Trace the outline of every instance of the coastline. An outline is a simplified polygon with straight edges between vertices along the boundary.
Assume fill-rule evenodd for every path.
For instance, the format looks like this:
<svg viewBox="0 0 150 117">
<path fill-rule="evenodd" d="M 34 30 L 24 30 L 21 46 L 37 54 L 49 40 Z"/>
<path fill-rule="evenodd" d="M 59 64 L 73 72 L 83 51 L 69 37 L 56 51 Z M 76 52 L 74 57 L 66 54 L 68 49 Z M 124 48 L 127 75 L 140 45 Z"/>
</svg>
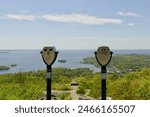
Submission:
<svg viewBox="0 0 150 117">
<path fill-rule="evenodd" d="M 1 55 L 0 60 L 0 66 L 8 66 L 12 64 L 13 63 L 18 65 L 6 71 L 0 71 L 0 74 L 11 73 L 17 73 L 21 72 L 34 71 L 39 70 L 47 68 L 46 67 L 42 60 L 40 53 L 40 50 L 36 49 L 38 50 L 0 50 L 1 53 L 0 54 Z M 58 67 L 69 68 L 88 68 L 93 69 L 98 71 L 101 69 L 99 69 L 94 66 L 90 64 L 82 64 L 83 58 L 87 57 L 94 56 L 94 50 L 59 50 L 58 49 L 59 53 L 57 60 L 52 67 L 54 68 Z M 149 55 L 150 55 L 150 50 L 141 50 L 137 49 L 139 50 L 112 50 L 114 54 L 113 53 L 113 57 L 115 55 L 132 54 Z M 63 60 L 63 59 L 67 61 L 68 62 L 64 63 L 58 62 L 58 60 Z M 8 53 L 5 53 L 6 52 Z"/>
</svg>

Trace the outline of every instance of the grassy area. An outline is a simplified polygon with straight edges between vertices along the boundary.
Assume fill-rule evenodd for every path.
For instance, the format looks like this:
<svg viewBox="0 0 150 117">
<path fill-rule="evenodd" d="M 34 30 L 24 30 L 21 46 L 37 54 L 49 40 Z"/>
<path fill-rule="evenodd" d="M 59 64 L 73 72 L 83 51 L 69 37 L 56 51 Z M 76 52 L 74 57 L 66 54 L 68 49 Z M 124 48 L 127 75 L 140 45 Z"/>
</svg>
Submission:
<svg viewBox="0 0 150 117">
<path fill-rule="evenodd" d="M 44 77 L 47 71 L 43 70 L 39 70 L 41 71 L 35 71 L 22 73 L 10 74 L 0 74 L 0 99 L 3 100 L 3 99 L 8 100 L 35 100 L 39 99 L 43 96 L 46 89 L 46 81 Z M 107 96 L 112 97 L 112 99 L 127 100 L 127 99 L 136 100 L 140 100 L 150 99 L 150 68 L 145 68 L 139 71 L 130 73 L 126 73 L 126 75 L 122 76 L 120 76 L 116 73 L 109 73 L 107 76 Z M 86 68 L 73 69 L 59 68 L 55 68 L 54 70 L 53 68 L 52 81 L 52 88 L 58 90 L 62 90 L 66 91 L 71 90 L 70 83 L 73 82 L 78 82 L 79 86 L 77 92 L 78 94 L 85 95 L 85 94 L 93 98 L 98 99 L 101 95 L 101 74 L 99 73 L 94 73 L 90 70 Z M 70 95 L 68 93 L 64 93 L 60 95 L 59 96 L 60 99 L 71 99 Z M 87 93 L 88 90 L 88 95 Z"/>
</svg>

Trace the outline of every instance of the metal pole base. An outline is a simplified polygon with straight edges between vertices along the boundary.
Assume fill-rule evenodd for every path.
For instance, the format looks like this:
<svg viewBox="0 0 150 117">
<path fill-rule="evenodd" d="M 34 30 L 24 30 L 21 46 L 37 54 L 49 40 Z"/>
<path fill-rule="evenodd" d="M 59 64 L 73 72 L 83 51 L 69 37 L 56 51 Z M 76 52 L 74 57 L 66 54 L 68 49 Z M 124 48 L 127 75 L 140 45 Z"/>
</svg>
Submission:
<svg viewBox="0 0 150 117">
<path fill-rule="evenodd" d="M 46 99 L 49 100 L 51 100 L 51 79 L 50 75 L 48 75 L 47 80 L 47 95 Z M 47 67 L 47 73 L 51 73 L 52 71 L 51 66 L 49 64 Z"/>
<path fill-rule="evenodd" d="M 106 66 L 102 66 L 101 68 L 102 78 L 101 82 L 102 88 L 102 100 L 106 100 Z"/>
</svg>

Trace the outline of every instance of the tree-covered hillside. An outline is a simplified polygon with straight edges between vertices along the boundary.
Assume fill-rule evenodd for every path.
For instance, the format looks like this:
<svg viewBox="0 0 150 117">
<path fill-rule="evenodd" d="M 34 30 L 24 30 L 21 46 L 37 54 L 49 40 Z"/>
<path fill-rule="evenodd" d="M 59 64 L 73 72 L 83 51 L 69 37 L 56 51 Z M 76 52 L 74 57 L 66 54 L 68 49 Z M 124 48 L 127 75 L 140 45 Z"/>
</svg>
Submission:
<svg viewBox="0 0 150 117">
<path fill-rule="evenodd" d="M 23 73 L 9 74 L 0 74 L 0 99 L 10 100 L 14 99 L 25 100 L 29 100 L 33 99 L 35 100 L 39 99 L 43 96 L 46 89 L 45 74 L 45 70 L 41 70 L 39 71 L 35 71 Z M 116 73 L 109 73 L 107 76 L 107 96 L 111 97 L 114 100 L 126 100 L 130 99 L 135 100 L 139 100 L 150 99 L 150 68 L 145 68 L 140 71 L 135 72 L 131 73 L 126 73 L 126 75 L 122 76 L 120 76 Z M 71 90 L 70 82 L 78 82 L 79 86 L 77 92 L 78 94 L 92 97 L 93 99 L 97 99 L 100 98 L 101 94 L 101 77 L 100 73 L 94 73 L 90 70 L 86 68 L 73 69 L 59 68 L 54 68 L 53 71 L 52 86 L 53 90 L 60 90 L 67 91 Z M 67 95 L 68 97 L 68 94 L 63 94 L 59 96 L 63 97 L 60 99 L 68 99 L 64 97 Z"/>
<path fill-rule="evenodd" d="M 109 67 L 111 71 L 116 72 L 125 72 L 123 73 L 129 72 L 138 71 L 144 68 L 150 68 L 150 55 L 143 55 L 133 54 L 129 54 L 127 55 L 113 55 L 112 59 L 109 65 L 107 66 Z M 88 57 L 84 58 L 82 63 L 87 64 L 92 64 L 97 67 L 99 67 L 99 65 L 96 60 L 95 57 Z"/>
</svg>

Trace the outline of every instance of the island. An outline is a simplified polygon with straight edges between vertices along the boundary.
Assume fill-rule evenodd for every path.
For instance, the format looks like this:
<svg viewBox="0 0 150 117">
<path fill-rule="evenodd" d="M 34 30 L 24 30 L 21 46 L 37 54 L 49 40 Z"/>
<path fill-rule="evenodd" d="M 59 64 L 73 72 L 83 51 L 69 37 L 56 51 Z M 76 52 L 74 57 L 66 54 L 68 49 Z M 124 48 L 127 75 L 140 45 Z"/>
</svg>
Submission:
<svg viewBox="0 0 150 117">
<path fill-rule="evenodd" d="M 18 66 L 16 65 L 18 64 L 12 64 L 9 66 L 14 67 Z"/>
<path fill-rule="evenodd" d="M 8 66 L 0 66 L 0 71 L 10 70 L 9 69 L 11 68 Z"/>
<path fill-rule="evenodd" d="M 0 51 L 0 54 L 10 53 L 8 51 Z"/>
<path fill-rule="evenodd" d="M 16 67 L 18 65 L 16 64 L 12 64 L 8 66 L 2 65 L 0 65 L 0 71 L 3 71 L 11 69 L 12 67 Z"/>
<path fill-rule="evenodd" d="M 58 62 L 62 63 L 66 63 L 67 61 L 64 59 L 60 59 L 62 60 L 58 60 Z"/>
</svg>

